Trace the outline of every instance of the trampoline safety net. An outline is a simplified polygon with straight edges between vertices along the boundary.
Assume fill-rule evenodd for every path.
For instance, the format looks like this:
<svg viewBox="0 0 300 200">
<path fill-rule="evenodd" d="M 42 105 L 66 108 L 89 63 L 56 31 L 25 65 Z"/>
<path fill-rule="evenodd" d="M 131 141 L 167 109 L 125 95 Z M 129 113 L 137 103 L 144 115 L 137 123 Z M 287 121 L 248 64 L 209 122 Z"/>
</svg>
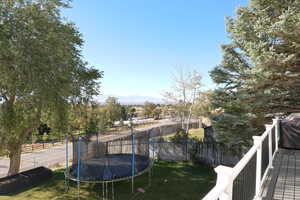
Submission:
<svg viewBox="0 0 300 200">
<path fill-rule="evenodd" d="M 82 136 L 72 136 L 73 148 L 73 156 L 72 165 L 68 168 L 67 172 L 69 178 L 81 182 L 112 182 L 132 178 L 148 170 L 152 165 L 154 157 L 151 148 L 151 144 L 150 135 L 147 131 L 145 134 L 140 134 L 123 136 L 113 135 L 114 138 L 109 141 L 101 141 L 98 135 L 89 139 Z"/>
</svg>

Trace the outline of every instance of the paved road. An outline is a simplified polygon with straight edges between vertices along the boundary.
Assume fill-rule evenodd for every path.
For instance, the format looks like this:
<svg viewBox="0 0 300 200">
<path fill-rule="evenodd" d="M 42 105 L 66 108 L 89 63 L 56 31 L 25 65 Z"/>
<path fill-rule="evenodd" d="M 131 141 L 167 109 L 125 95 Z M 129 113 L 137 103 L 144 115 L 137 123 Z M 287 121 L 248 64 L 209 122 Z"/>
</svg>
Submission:
<svg viewBox="0 0 300 200">
<path fill-rule="evenodd" d="M 59 164 L 64 164 L 66 161 L 66 145 L 59 145 L 61 146 L 56 146 L 41 150 L 30 153 L 26 153 L 22 154 L 21 159 L 21 171 L 29 170 L 30 169 L 41 166 L 52 167 Z M 9 159 L 7 158 L 2 158 L 4 157 L 0 158 L 0 177 L 2 177 L 6 176 L 8 170 L 9 164 Z M 123 136 L 126 135 L 130 135 L 130 131 L 125 131 L 120 133 L 117 135 L 113 135 L 115 134 L 102 136 L 100 138 L 101 141 L 107 141 L 120 137 L 121 134 L 123 138 Z M 153 125 L 146 128 L 140 128 L 135 130 L 141 131 L 149 129 L 154 127 L 171 124 L 175 123 L 167 120 L 162 120 L 157 124 Z M 72 155 L 72 144 L 69 144 L 68 147 L 69 151 L 69 155 Z"/>
</svg>

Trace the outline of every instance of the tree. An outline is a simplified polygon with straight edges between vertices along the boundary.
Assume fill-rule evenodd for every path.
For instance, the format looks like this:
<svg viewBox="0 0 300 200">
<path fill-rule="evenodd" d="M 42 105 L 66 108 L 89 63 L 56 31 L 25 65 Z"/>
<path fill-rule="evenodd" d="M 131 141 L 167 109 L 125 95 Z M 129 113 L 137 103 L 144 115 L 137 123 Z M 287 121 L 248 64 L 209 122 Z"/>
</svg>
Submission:
<svg viewBox="0 0 300 200">
<path fill-rule="evenodd" d="M 295 0 L 250 0 L 249 5 L 238 9 L 236 18 L 227 18 L 227 30 L 232 43 L 222 46 L 223 54 L 223 62 L 211 72 L 211 78 L 220 86 L 214 93 L 213 103 L 215 107 L 221 107 L 225 112 L 216 118 L 214 125 L 219 137 L 232 145 L 249 145 L 252 141 L 251 136 L 258 133 L 264 128 L 263 125 L 267 120 L 266 116 L 271 114 L 295 112 L 300 110 L 300 56 L 299 52 L 300 48 L 300 43 L 299 39 L 300 33 L 298 30 L 300 26 L 300 2 Z"/>
<path fill-rule="evenodd" d="M 207 125 L 211 125 L 211 121 L 210 118 L 212 114 L 215 114 L 215 110 L 212 104 L 212 99 L 214 92 L 213 90 L 208 90 L 206 91 L 202 91 L 198 93 L 200 94 L 196 97 L 195 104 L 192 111 L 193 115 L 197 117 L 199 120 L 199 125 L 201 128 L 204 122 L 207 127 Z"/>
<path fill-rule="evenodd" d="M 136 108 L 133 106 L 131 106 L 129 110 L 129 118 L 132 118 L 137 116 Z"/>
<path fill-rule="evenodd" d="M 51 128 L 47 126 L 49 125 L 46 124 L 39 124 L 41 125 L 37 128 L 39 136 L 40 135 L 44 135 L 45 133 L 48 134 L 51 132 Z"/>
<path fill-rule="evenodd" d="M 196 97 L 195 104 L 193 111 L 193 114 L 199 117 L 208 117 L 213 113 L 214 109 L 211 102 L 212 102 L 213 91 L 211 90 L 206 90 L 208 91 L 199 92 L 199 95 Z"/>
<path fill-rule="evenodd" d="M 195 70 L 187 70 L 182 67 L 177 69 L 173 75 L 173 83 L 172 90 L 165 92 L 164 96 L 166 100 L 169 104 L 173 105 L 173 108 L 177 113 L 180 119 L 183 128 L 188 134 L 190 119 L 191 121 L 192 113 L 196 99 L 199 94 L 200 89 L 202 85 L 201 81 L 202 77 L 198 71 L 194 69 Z M 186 127 L 183 125 L 186 121 Z"/>
<path fill-rule="evenodd" d="M 97 118 L 90 118 L 88 121 L 88 123 L 86 127 L 85 133 L 88 138 L 90 138 L 97 133 L 98 129 L 97 128 Z"/>
<path fill-rule="evenodd" d="M 63 20 L 60 14 L 61 8 L 68 7 L 67 1 L 57 0 L 40 1 L 30 0 L 0 1 L 0 4 L 0 109 L 0 138 L 1 148 L 7 152 L 10 159 L 10 166 L 8 171 L 8 175 L 16 174 L 20 169 L 21 146 L 28 135 L 30 135 L 40 124 L 45 112 L 52 123 L 49 124 L 53 132 L 59 131 L 67 134 L 68 128 L 68 111 L 71 102 L 86 102 L 99 92 L 99 80 L 102 76 L 102 72 L 88 66 L 81 56 L 81 49 L 83 42 L 81 35 L 76 28 L 73 23 Z"/>
<path fill-rule="evenodd" d="M 162 112 L 162 108 L 160 106 L 156 106 L 156 107 L 153 112 L 153 116 L 155 120 L 159 120 L 161 117 Z"/>
<path fill-rule="evenodd" d="M 125 106 L 121 106 L 121 119 L 124 121 L 128 120 L 129 112 L 128 114 L 129 111 L 128 110 L 129 108 Z"/>
<path fill-rule="evenodd" d="M 108 97 L 106 100 L 106 107 L 105 105 L 106 112 L 106 116 L 109 122 L 110 126 L 113 126 L 114 122 L 122 119 L 122 107 L 120 103 L 119 103 L 117 98 L 113 97 Z"/>
<path fill-rule="evenodd" d="M 156 104 L 146 101 L 144 104 L 144 108 L 143 113 L 146 118 L 154 117 L 154 113 L 156 108 Z"/>
<path fill-rule="evenodd" d="M 171 106 L 169 105 L 163 105 L 161 108 L 161 115 L 165 118 L 171 118 L 172 117 L 171 110 Z"/>
</svg>

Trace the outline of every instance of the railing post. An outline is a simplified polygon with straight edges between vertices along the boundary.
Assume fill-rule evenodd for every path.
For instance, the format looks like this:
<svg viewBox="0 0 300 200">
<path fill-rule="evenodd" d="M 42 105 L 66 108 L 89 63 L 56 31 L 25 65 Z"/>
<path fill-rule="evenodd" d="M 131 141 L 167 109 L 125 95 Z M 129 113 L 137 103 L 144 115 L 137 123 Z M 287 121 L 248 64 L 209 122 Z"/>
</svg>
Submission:
<svg viewBox="0 0 300 200">
<path fill-rule="evenodd" d="M 219 166 L 215 168 L 215 172 L 217 173 L 217 181 L 216 185 L 222 185 L 226 184 L 228 185 L 225 191 L 220 195 L 219 200 L 232 200 L 233 186 L 233 170 L 232 168 L 220 165 L 221 166 Z"/>
<path fill-rule="evenodd" d="M 274 120 L 273 118 L 273 123 L 275 126 L 275 152 L 279 151 L 278 150 L 279 135 L 279 127 L 280 129 L 279 124 L 279 119 L 277 116 Z"/>
<path fill-rule="evenodd" d="M 269 144 L 268 142 L 269 152 L 269 168 L 272 169 L 273 167 L 273 162 L 272 147 L 272 129 L 273 125 L 265 125 L 266 129 L 266 130 L 268 133 L 268 138 Z"/>
<path fill-rule="evenodd" d="M 262 158 L 262 141 L 260 136 L 253 136 L 254 144 L 255 145 L 258 147 L 257 152 L 256 170 L 256 187 L 255 198 L 258 199 L 259 199 L 261 187 L 261 180 Z"/>
</svg>

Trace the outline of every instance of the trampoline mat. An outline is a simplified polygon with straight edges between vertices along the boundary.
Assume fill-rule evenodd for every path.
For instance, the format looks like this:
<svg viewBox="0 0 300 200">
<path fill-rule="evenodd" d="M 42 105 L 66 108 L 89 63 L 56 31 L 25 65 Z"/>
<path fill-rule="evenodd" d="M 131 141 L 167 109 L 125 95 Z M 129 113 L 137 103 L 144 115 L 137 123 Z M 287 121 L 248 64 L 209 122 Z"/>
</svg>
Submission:
<svg viewBox="0 0 300 200">
<path fill-rule="evenodd" d="M 103 156 L 89 159 L 81 162 L 80 167 L 80 181 L 95 181 L 99 182 L 104 181 L 110 181 L 124 178 L 132 176 L 132 154 L 110 154 L 112 155 Z M 149 157 L 147 156 L 135 155 L 135 164 L 134 173 L 135 175 L 145 170 L 149 166 L 150 162 Z M 72 178 L 76 179 L 77 175 L 78 165 L 73 165 L 70 169 L 70 174 Z"/>
</svg>

